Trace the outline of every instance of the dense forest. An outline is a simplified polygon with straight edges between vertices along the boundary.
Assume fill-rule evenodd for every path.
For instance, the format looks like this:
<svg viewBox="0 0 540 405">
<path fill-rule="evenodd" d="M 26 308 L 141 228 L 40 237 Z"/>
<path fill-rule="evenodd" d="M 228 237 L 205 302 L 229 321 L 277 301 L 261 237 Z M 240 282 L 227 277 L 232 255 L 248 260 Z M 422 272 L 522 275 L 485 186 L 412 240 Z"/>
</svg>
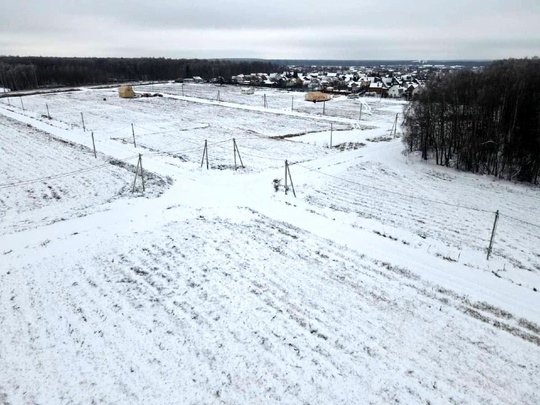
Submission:
<svg viewBox="0 0 540 405">
<path fill-rule="evenodd" d="M 266 61 L 240 60 L 169 59 L 161 58 L 74 58 L 1 56 L 0 61 L 0 86 L 14 90 L 22 90 L 48 86 L 67 86 L 148 80 L 170 80 L 195 76 L 200 76 L 205 79 L 209 79 L 221 77 L 229 79 L 232 75 L 236 75 L 241 73 L 248 74 L 255 72 L 266 72 L 275 70 L 278 66 Z"/>
<path fill-rule="evenodd" d="M 420 151 L 423 159 L 434 159 L 437 164 L 474 172 L 538 184 L 540 180 L 540 59 L 513 59 L 494 62 L 480 72 L 460 72 L 437 77 L 428 82 L 424 91 L 409 104 L 404 113 L 404 141 L 410 151 Z"/>
</svg>

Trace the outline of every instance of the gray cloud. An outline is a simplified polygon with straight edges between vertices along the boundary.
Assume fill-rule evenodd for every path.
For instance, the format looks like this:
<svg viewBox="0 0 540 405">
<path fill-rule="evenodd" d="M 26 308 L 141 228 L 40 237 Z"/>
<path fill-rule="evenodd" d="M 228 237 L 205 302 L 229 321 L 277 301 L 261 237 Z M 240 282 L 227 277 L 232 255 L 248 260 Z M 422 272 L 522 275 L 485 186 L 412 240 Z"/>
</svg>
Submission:
<svg viewBox="0 0 540 405">
<path fill-rule="evenodd" d="M 244 0 L 229 0 L 220 2 L 205 0 L 195 2 L 164 0 L 145 1 L 97 0 L 51 0 L 45 1 L 31 0 L 13 1 L 2 0 L 0 15 L 0 54 L 81 56 L 233 57 L 302 58 L 369 59 L 443 59 L 520 57 L 540 54 L 540 1 L 524 0 L 518 3 L 498 0 L 492 0 L 488 3 L 463 0 L 439 0 L 406 2 L 395 0 L 381 0 L 377 2 L 343 0 L 339 2 L 312 0 L 305 2 L 278 0 L 270 2 L 255 2 Z"/>
</svg>

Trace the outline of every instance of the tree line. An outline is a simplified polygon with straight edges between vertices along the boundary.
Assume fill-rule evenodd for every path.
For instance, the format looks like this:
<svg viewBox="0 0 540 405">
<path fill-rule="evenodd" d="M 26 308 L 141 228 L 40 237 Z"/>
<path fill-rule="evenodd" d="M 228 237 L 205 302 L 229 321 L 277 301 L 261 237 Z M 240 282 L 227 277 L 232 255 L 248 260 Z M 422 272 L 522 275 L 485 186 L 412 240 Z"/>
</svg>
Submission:
<svg viewBox="0 0 540 405">
<path fill-rule="evenodd" d="M 71 86 L 97 84 L 116 82 L 172 80 L 195 76 L 200 76 L 206 80 L 222 77 L 221 81 L 230 80 L 231 76 L 242 73 L 247 74 L 258 72 L 270 72 L 276 70 L 277 66 L 270 62 L 257 60 L 179 59 L 153 58 L 74 58 L 1 56 L 0 61 L 0 86 L 14 90 L 23 90 L 49 86 Z"/>
<path fill-rule="evenodd" d="M 493 175 L 498 177 L 538 184 L 540 179 L 540 59 L 511 59 L 494 62 L 479 72 L 466 71 L 439 76 L 429 81 L 423 91 L 409 103 L 404 112 L 404 142 L 410 152 L 419 151 L 423 159 L 434 159 L 437 164 L 477 173 Z"/>
</svg>

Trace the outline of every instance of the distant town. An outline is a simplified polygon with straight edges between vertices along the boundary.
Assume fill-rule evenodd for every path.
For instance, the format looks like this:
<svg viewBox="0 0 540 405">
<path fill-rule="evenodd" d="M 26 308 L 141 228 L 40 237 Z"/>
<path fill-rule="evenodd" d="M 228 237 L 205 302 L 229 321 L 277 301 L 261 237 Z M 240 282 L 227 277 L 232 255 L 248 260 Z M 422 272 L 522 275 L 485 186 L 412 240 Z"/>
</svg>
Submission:
<svg viewBox="0 0 540 405">
<path fill-rule="evenodd" d="M 356 66 L 346 67 L 342 66 L 296 65 L 288 65 L 282 72 L 239 74 L 227 78 L 219 77 L 206 80 L 199 76 L 176 80 L 180 82 L 189 83 L 219 82 L 225 84 L 234 84 L 257 87 L 269 87 L 305 91 L 319 91 L 327 93 L 347 94 L 351 97 L 364 96 L 410 99 L 423 90 L 426 81 L 430 78 L 461 70 L 481 71 L 483 67 L 482 62 L 478 65 L 442 64 L 429 64 L 418 61 L 413 64 L 382 65 L 376 66 Z"/>
</svg>

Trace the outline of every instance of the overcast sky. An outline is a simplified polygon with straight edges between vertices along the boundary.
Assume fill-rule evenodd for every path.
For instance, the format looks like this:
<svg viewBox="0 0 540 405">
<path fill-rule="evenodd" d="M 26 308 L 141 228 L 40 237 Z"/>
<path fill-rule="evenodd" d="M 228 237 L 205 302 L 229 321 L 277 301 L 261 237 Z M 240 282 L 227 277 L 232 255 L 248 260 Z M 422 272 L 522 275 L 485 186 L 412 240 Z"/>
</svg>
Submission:
<svg viewBox="0 0 540 405">
<path fill-rule="evenodd" d="M 298 0 L 191 0 L 0 0 L 0 55 L 164 57 L 175 58 L 191 57 L 204 58 L 248 57 L 253 58 L 366 59 L 495 59 L 513 57 L 540 56 L 540 0 L 437 0 L 425 1 L 381 0 L 375 1 L 353 0 Z"/>
</svg>

